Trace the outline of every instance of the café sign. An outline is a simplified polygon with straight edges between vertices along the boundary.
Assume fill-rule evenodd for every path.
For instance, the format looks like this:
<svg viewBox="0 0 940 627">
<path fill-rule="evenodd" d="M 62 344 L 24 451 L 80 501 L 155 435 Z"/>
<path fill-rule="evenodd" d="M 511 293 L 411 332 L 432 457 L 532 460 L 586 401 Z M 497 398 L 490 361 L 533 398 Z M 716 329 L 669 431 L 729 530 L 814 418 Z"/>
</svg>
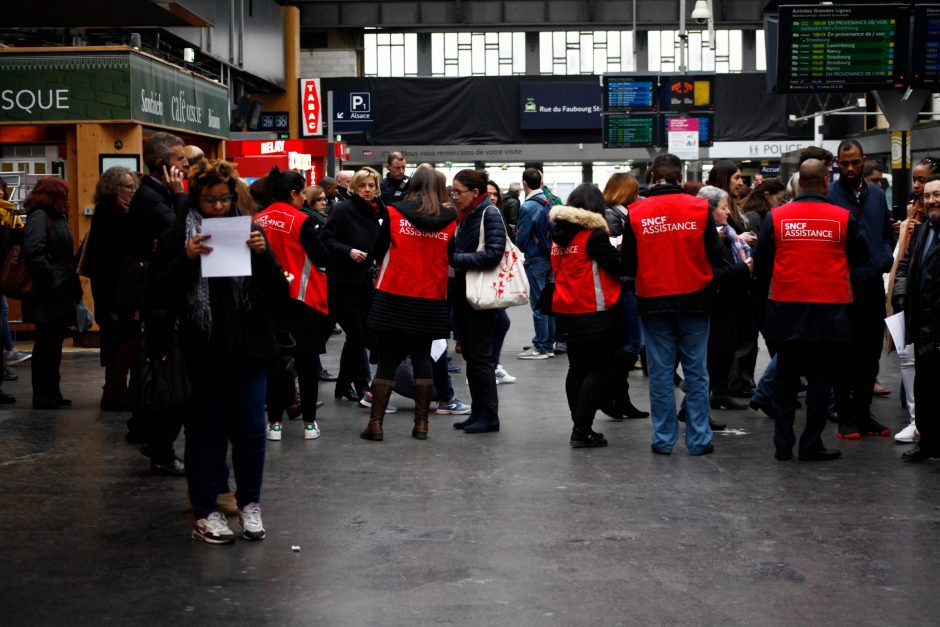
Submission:
<svg viewBox="0 0 940 627">
<path fill-rule="evenodd" d="M 0 123 L 30 123 L 54 121 L 132 121 L 220 137 L 229 136 L 229 100 L 227 87 L 182 71 L 148 56 L 133 51 L 95 52 L 6 53 L 0 54 L 0 76 L 4 77 L 0 91 Z"/>
</svg>

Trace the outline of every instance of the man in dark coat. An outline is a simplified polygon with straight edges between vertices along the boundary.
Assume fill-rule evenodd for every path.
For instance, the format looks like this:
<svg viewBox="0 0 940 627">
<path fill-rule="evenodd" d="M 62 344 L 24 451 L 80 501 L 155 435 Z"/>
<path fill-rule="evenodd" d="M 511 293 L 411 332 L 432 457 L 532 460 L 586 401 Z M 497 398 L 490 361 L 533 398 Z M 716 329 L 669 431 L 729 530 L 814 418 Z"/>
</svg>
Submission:
<svg viewBox="0 0 940 627">
<path fill-rule="evenodd" d="M 920 433 L 919 442 L 911 449 L 902 454 L 902 460 L 909 462 L 922 462 L 931 457 L 940 457 L 940 388 L 936 383 L 940 378 L 940 258 L 938 242 L 940 235 L 940 176 L 934 176 L 925 185 L 923 197 L 928 219 L 916 227 L 908 251 L 898 266 L 892 297 L 893 310 L 904 312 L 906 342 L 915 344 L 915 371 L 914 396 L 917 409 L 917 429 Z"/>
<path fill-rule="evenodd" d="M 387 173 L 386 177 L 382 179 L 380 184 L 381 192 L 381 198 L 386 205 L 402 200 L 407 189 L 410 177 L 405 175 L 406 165 L 406 160 L 404 155 L 400 152 L 395 151 L 389 153 L 386 165 Z"/>
</svg>

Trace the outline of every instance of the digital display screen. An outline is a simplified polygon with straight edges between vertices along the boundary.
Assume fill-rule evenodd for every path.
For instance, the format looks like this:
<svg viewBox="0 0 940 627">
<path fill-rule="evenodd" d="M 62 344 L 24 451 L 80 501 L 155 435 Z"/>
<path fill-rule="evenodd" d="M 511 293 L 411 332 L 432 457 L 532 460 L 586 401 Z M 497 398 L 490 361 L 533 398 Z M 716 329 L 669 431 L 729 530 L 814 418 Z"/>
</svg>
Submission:
<svg viewBox="0 0 940 627">
<path fill-rule="evenodd" d="M 604 116 L 603 143 L 603 148 L 616 148 L 645 147 L 659 144 L 658 129 L 658 115 L 619 115 L 613 114 Z"/>
<path fill-rule="evenodd" d="M 605 111 L 612 112 L 623 112 L 633 110 L 657 111 L 657 103 L 658 81 L 656 77 L 626 76 L 605 76 L 603 80 L 604 86 L 604 101 Z"/>
<path fill-rule="evenodd" d="M 713 117 L 708 114 L 695 114 L 684 117 L 694 118 L 698 120 L 699 128 L 699 147 L 708 147 L 712 145 L 713 139 Z M 668 132 L 669 119 L 675 116 L 667 116 L 663 115 L 662 131 L 664 134 Z"/>
<path fill-rule="evenodd" d="M 780 36 L 778 48 L 778 90 L 784 92 L 846 92 L 902 88 L 906 80 L 908 39 L 910 24 L 908 7 L 901 5 L 823 5 L 819 6 L 780 6 Z"/>
<path fill-rule="evenodd" d="M 663 77 L 662 90 L 663 110 L 670 111 L 714 111 L 714 102 L 713 77 L 688 75 L 689 76 L 669 76 Z"/>
<path fill-rule="evenodd" d="M 927 88 L 932 89 L 940 87 L 940 5 L 915 6 L 913 48 L 911 75 L 911 86 L 917 88 Z"/>
</svg>

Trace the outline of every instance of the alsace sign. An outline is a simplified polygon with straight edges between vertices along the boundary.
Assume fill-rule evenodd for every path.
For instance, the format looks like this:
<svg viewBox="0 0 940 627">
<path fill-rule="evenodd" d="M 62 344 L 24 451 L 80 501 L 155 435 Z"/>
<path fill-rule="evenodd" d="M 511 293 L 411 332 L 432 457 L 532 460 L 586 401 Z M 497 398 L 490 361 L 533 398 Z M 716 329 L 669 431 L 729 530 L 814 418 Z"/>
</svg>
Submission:
<svg viewBox="0 0 940 627">
<path fill-rule="evenodd" d="M 117 52 L 0 54 L 0 74 L 4 79 L 0 91 L 0 123 L 31 123 L 53 121 L 132 121 L 220 137 L 229 137 L 229 101 L 227 87 L 195 76 L 139 53 L 116 51 Z"/>
</svg>

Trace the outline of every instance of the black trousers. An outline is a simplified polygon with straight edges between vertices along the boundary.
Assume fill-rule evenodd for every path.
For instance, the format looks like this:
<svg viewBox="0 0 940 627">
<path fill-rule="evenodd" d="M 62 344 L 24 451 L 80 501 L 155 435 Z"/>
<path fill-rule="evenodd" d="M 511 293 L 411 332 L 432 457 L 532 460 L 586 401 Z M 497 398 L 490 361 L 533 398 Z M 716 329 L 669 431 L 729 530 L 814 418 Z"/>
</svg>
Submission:
<svg viewBox="0 0 940 627">
<path fill-rule="evenodd" d="M 31 365 L 33 399 L 47 399 L 54 400 L 62 397 L 60 389 L 60 371 L 63 343 L 67 333 L 67 326 L 56 323 L 37 322 Z"/>
<path fill-rule="evenodd" d="M 492 343 L 496 328 L 497 310 L 474 310 L 458 292 L 454 300 L 454 308 L 457 321 L 463 356 L 466 362 L 466 371 L 471 398 L 471 416 L 498 419 L 498 400 L 494 366 L 492 362 Z"/>
<path fill-rule="evenodd" d="M 804 453 L 824 448 L 821 436 L 827 423 L 830 387 L 844 385 L 848 347 L 847 343 L 824 343 L 786 342 L 777 347 L 777 373 L 773 400 L 776 411 L 774 442 L 778 451 L 791 451 L 796 441 L 794 427 L 797 397 L 800 385 L 800 375 L 806 375 L 808 382 L 806 408 L 806 425 L 799 441 L 799 450 Z"/>
<path fill-rule="evenodd" d="M 343 285 L 332 283 L 328 285 L 328 304 L 331 315 L 344 331 L 346 338 L 342 351 L 336 389 L 344 389 L 351 383 L 355 385 L 357 392 L 361 392 L 369 388 L 369 367 L 365 352 L 366 346 L 366 333 L 365 324 L 371 305 L 373 294 L 372 286 Z"/>
<path fill-rule="evenodd" d="M 582 338 L 566 336 L 569 366 L 565 384 L 566 394 L 573 421 L 579 427 L 590 428 L 597 411 L 605 401 L 614 382 L 612 376 L 614 372 L 613 364 L 620 347 L 610 337 Z M 624 384 L 618 381 L 618 385 Z"/>
<path fill-rule="evenodd" d="M 395 381 L 397 368 L 405 358 L 410 356 L 412 365 L 414 380 L 429 380 L 433 378 L 432 362 L 430 352 L 432 340 L 428 337 L 423 337 L 404 334 L 384 332 L 378 336 L 379 352 L 379 360 L 376 372 L 376 378 L 391 381 Z"/>
<path fill-rule="evenodd" d="M 304 422 L 314 422 L 317 418 L 317 406 L 320 363 L 316 352 L 295 351 L 291 354 L 293 359 L 293 370 L 288 365 L 290 361 L 286 355 L 281 356 L 269 368 L 267 380 L 267 396 L 266 401 L 268 422 L 281 422 L 285 410 L 294 400 L 293 396 L 294 388 L 292 377 L 296 375 L 299 386 L 301 414 Z"/>
<path fill-rule="evenodd" d="M 856 289 L 854 295 L 854 302 L 849 305 L 849 315 L 852 328 L 852 341 L 848 349 L 846 377 L 840 386 L 834 386 L 840 409 L 840 418 L 845 419 L 841 412 L 841 408 L 850 413 L 848 417 L 857 421 L 868 421 L 873 395 L 873 388 L 878 371 L 880 357 L 884 341 L 884 321 L 886 312 L 884 288 L 880 276 L 877 280 Z"/>
<path fill-rule="evenodd" d="M 940 384 L 940 355 L 935 354 L 928 356 L 915 355 L 915 371 L 914 392 L 917 415 L 916 424 L 920 434 L 919 447 L 935 455 L 940 454 Z"/>
</svg>

